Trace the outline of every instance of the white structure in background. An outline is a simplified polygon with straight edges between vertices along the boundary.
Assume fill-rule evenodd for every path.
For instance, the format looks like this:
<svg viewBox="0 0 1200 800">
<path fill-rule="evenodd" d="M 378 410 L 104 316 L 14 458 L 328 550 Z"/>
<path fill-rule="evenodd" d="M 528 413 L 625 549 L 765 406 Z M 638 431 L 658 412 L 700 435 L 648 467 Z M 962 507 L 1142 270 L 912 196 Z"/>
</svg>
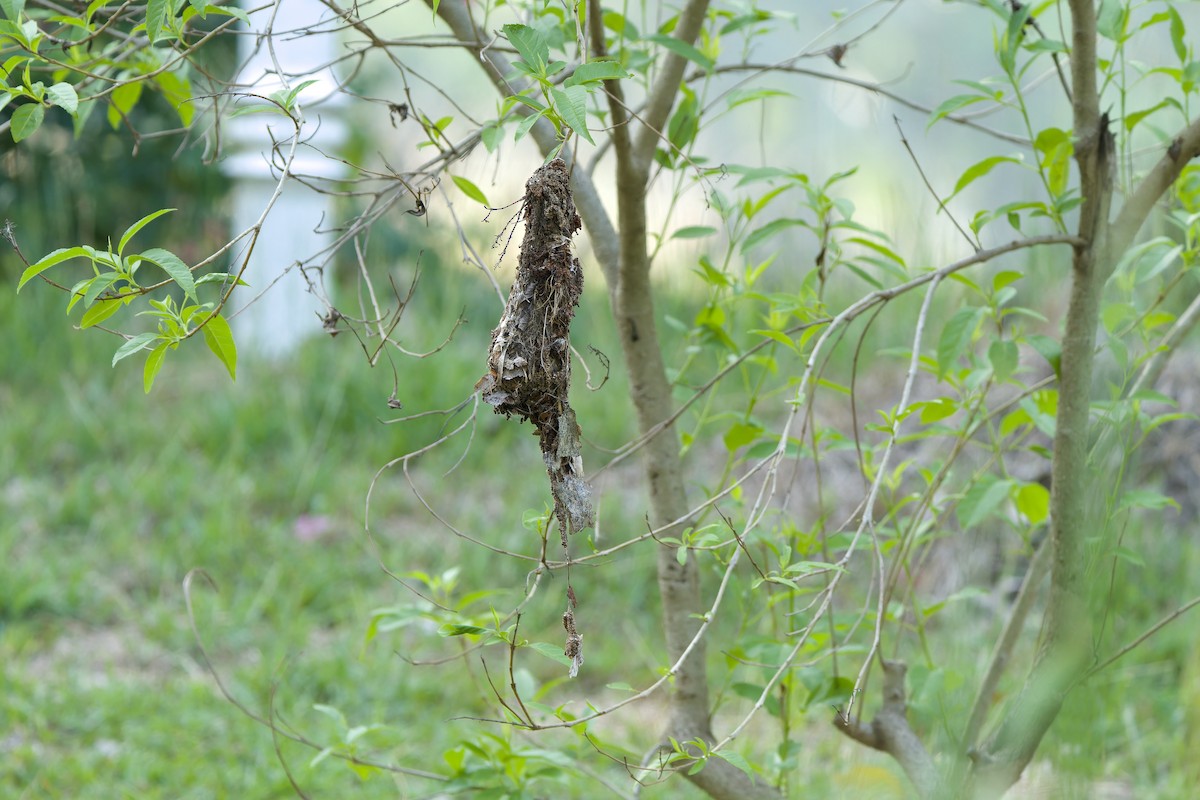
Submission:
<svg viewBox="0 0 1200 800">
<path fill-rule="evenodd" d="M 264 224 L 243 279 L 251 286 L 238 288 L 231 299 L 235 334 L 244 351 L 275 358 L 288 354 L 306 335 L 320 331 L 324 306 L 310 292 L 298 265 L 331 244 L 333 235 L 316 231 L 330 226 L 333 217 L 331 198 L 289 178 Z M 239 59 L 244 65 L 238 77 L 239 90 L 268 97 L 285 86 L 276 69 L 276 62 L 285 74 L 287 87 L 295 88 L 308 79 L 317 81 L 298 95 L 305 120 L 291 173 L 325 180 L 340 177 L 339 165 L 321 155 L 339 153 L 347 131 L 335 109 L 337 80 L 328 65 L 337 55 L 337 35 L 323 31 L 317 24 L 329 20 L 329 9 L 317 0 L 289 0 L 278 5 L 269 44 L 262 34 L 271 21 L 271 8 L 250 17 L 257 36 L 241 36 Z M 250 113 L 228 121 L 226 132 L 229 156 L 224 162 L 225 173 L 234 179 L 232 227 L 236 233 L 251 227 L 261 216 L 278 184 L 280 155 L 272 156 L 272 140 L 285 144 L 294 136 L 294 124 L 278 114 Z M 237 108 L 262 101 L 243 97 L 233 105 Z"/>
</svg>

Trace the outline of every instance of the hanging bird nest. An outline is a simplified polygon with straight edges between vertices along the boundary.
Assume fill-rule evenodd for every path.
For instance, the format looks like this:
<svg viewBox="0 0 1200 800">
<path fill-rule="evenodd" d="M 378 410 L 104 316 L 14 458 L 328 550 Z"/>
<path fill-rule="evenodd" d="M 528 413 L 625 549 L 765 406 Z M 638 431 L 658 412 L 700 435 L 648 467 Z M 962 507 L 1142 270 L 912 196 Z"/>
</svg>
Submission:
<svg viewBox="0 0 1200 800">
<path fill-rule="evenodd" d="M 584 477 L 580 447 L 581 430 L 568 400 L 571 372 L 570 324 L 582 293 L 583 275 L 580 263 L 571 250 L 572 235 L 582 226 L 571 195 L 568 167 L 562 159 L 554 159 L 535 172 L 527 182 L 524 203 L 525 229 L 518 262 L 517 275 L 498 326 L 494 329 L 488 359 L 488 372 L 478 383 L 484 401 L 494 406 L 495 412 L 528 420 L 535 426 L 548 475 L 557 520 L 565 547 L 568 534 L 594 525 L 591 489 Z"/>
</svg>

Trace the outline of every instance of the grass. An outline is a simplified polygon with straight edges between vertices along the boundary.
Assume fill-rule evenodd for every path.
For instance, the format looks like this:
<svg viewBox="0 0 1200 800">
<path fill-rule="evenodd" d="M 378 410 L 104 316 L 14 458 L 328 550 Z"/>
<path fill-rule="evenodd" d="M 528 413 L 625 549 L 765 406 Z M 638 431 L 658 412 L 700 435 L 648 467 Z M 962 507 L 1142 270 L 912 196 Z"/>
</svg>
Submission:
<svg viewBox="0 0 1200 800">
<path fill-rule="evenodd" d="M 521 596 L 529 566 L 465 543 L 425 513 L 396 469 L 383 474 L 373 495 L 373 539 L 363 535 L 364 497 L 380 465 L 439 436 L 439 418 L 385 427 L 392 371 L 368 368 L 350 335 L 312 341 L 287 360 L 273 364 L 244 357 L 235 384 L 202 347 L 174 353 L 148 398 L 133 359 L 110 371 L 112 339 L 67 330 L 56 297 L 33 288 L 20 296 L 0 295 L 8 342 L 1 358 L 4 423 L 0 441 L 0 672 L 0 796 L 27 798 L 263 798 L 296 796 L 281 760 L 310 797 L 423 797 L 438 787 L 418 778 L 375 772 L 364 778 L 333 758 L 311 763 L 319 750 L 284 742 L 278 756 L 268 728 L 242 714 L 217 691 L 192 632 L 182 585 L 189 570 L 202 569 L 215 585 L 194 581 L 195 622 L 214 664 L 236 699 L 261 716 L 270 713 L 320 746 L 342 743 L 350 726 L 384 725 L 357 738 L 362 753 L 386 762 L 438 773 L 464 738 L 492 748 L 474 760 L 479 769 L 546 768 L 546 784 L 563 796 L 603 796 L 599 783 L 577 777 L 563 786 L 547 747 L 607 769 L 588 744 L 571 733 L 531 739 L 458 717 L 498 714 L 475 655 L 444 667 L 419 668 L 407 662 L 453 655 L 466 642 L 436 636 L 437 618 L 487 625 L 489 605 L 506 610 Z M 1200 678 L 1180 678 L 1198 658 L 1185 618 L 1073 697 L 1042 752 L 1058 769 L 1087 780 L 1113 774 L 1131 778 L 1141 797 L 1188 798 L 1187 776 L 1169 766 L 1187 758 L 1178 735 Z M 433 503 L 465 531 L 497 547 L 537 554 L 537 535 L 521 522 L 546 508 L 545 476 L 529 429 L 485 413 L 460 471 L 441 477 L 465 449 L 463 439 L 421 461 L 416 478 Z M 652 552 L 641 551 L 572 577 L 581 595 L 588 667 L 572 696 L 620 696 L 604 679 L 645 685 L 659 656 Z M 481 372 L 495 302 L 447 272 L 420 292 L 404 335 L 432 343 L 441 331 L 419 320 L 447 320 L 465 306 L 471 322 L 439 359 L 398 363 L 404 413 L 452 406 L 468 394 Z M 824 796 L 895 796 L 899 783 L 893 764 L 832 734 L 824 709 L 814 709 L 800 724 L 801 776 L 811 791 Z M 1161 581 L 1124 571 L 1118 589 L 1131 612 L 1114 621 L 1111 642 L 1127 640 L 1199 587 L 1192 548 L 1176 538 L 1148 537 L 1140 552 Z M 612 380 L 600 393 L 577 392 L 576 403 L 589 440 L 615 446 L 631 433 L 617 358 Z M 539 590 L 522 621 L 521 636 L 560 647 L 563 583 L 556 577 Z M 637 471 L 611 476 L 601 517 L 612 531 L 642 530 Z M 947 658 L 976 668 L 988 633 L 968 614 L 941 620 Z M 562 667 L 523 649 L 515 677 L 563 697 Z M 596 725 L 593 733 L 631 738 L 634 748 L 651 746 L 659 723 L 651 703 L 615 728 Z M 595 295 L 581 316 L 584 340 L 616 354 L 603 332 L 609 312 Z M 457 615 L 417 615 L 423 602 L 383 572 L 382 565 L 408 576 L 408 583 L 462 611 Z M 939 736 L 939 705 L 930 699 L 919 717 L 930 735 Z M 485 649 L 497 680 L 508 681 L 501 648 Z M 368 636 L 375 609 L 397 627 Z M 675 782 L 646 796 L 685 797 L 691 792 Z M 717 643 L 737 634 L 718 628 Z"/>
</svg>

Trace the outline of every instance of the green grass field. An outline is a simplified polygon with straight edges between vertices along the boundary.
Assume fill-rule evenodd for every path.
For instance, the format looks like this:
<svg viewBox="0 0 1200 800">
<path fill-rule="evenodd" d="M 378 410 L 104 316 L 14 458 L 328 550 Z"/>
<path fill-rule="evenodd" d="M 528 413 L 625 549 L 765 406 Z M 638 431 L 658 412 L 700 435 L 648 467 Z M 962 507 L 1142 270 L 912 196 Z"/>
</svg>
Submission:
<svg viewBox="0 0 1200 800">
<path fill-rule="evenodd" d="M 466 716 L 497 715 L 475 656 L 429 668 L 407 662 L 453 656 L 463 641 L 438 637 L 421 600 L 383 571 L 419 576 L 408 581 L 477 620 L 520 599 L 528 567 L 464 542 L 426 513 L 396 469 L 383 474 L 372 496 L 373 539 L 363 533 L 364 500 L 376 471 L 390 459 L 438 437 L 440 417 L 388 427 L 391 369 L 369 369 L 353 337 L 316 338 L 283 363 L 263 363 L 244 356 L 236 384 L 200 345 L 169 359 L 152 395 L 144 396 L 136 358 L 111 369 L 112 337 L 69 330 L 55 295 L 33 286 L 19 297 L 0 292 L 7 342 L 2 355 L 0 462 L 0 796 L 19 798 L 259 798 L 297 796 L 284 765 L 310 798 L 435 796 L 439 785 L 417 777 L 351 768 L 334 757 L 315 761 L 320 747 L 344 742 L 347 727 L 382 725 L 354 740 L 363 756 L 419 770 L 445 771 L 444 753 L 480 731 Z M 1079 781 L 1116 776 L 1139 789 L 1138 797 L 1189 798 L 1184 762 L 1200 698 L 1194 619 L 1185 618 L 1074 696 L 1042 753 Z M 548 495 L 530 431 L 488 410 L 458 471 L 442 477 L 467 448 L 462 436 L 414 470 L 431 503 L 464 530 L 499 547 L 537 554 L 537 534 L 521 523 L 525 512 L 543 512 Z M 635 687 L 649 681 L 659 652 L 651 552 L 644 551 L 576 579 L 586 590 L 582 616 L 617 603 L 620 613 L 591 613 L 592 647 L 578 694 L 602 695 L 613 674 Z M 438 360 L 398 362 L 404 413 L 449 407 L 466 397 L 483 369 L 483 351 L 497 308 L 486 299 L 455 296 L 452 279 L 425 289 L 438 299 L 428 318 L 443 320 L 465 305 L 472 320 Z M 889 762 L 842 740 L 818 711 L 804 722 L 801 776 L 819 796 L 866 796 L 864 786 L 891 791 L 900 785 Z M 1146 539 L 1143 557 L 1159 578 L 1121 585 L 1132 609 L 1121 630 L 1139 630 L 1200 587 L 1190 536 L 1178 533 Z M 613 381 L 600 393 L 579 392 L 578 406 L 589 441 L 615 447 L 631 432 L 616 358 Z M 240 704 L 317 744 L 317 748 L 281 741 L 223 697 L 208 672 L 188 617 L 183 582 L 195 568 L 211 578 L 193 580 L 194 622 L 225 685 Z M 531 739 L 492 727 L 497 747 L 519 748 L 529 770 L 555 765 L 549 746 L 598 762 L 589 745 L 570 734 Z M 561 647 L 561 585 L 551 582 L 530 604 L 521 635 Z M 601 512 L 611 527 L 639 526 L 640 481 L 634 471 L 614 477 Z M 530 655 L 517 675 L 544 686 L 562 684 L 564 670 L 552 660 Z M 645 749 L 655 740 L 656 724 L 650 710 L 614 728 Z M 604 350 L 607 308 L 594 297 L 580 319 Z M 600 782 L 578 778 L 557 786 L 558 796 L 605 796 Z M 964 651 L 975 645 L 970 619 L 955 618 L 963 633 L 948 638 Z M 406 333 L 425 343 L 438 340 L 437 325 L 415 324 Z M 690 791 L 676 781 L 644 796 L 687 797 Z M 385 628 L 368 635 L 376 608 Z M 568 780 L 549 768 L 547 781 Z"/>
</svg>

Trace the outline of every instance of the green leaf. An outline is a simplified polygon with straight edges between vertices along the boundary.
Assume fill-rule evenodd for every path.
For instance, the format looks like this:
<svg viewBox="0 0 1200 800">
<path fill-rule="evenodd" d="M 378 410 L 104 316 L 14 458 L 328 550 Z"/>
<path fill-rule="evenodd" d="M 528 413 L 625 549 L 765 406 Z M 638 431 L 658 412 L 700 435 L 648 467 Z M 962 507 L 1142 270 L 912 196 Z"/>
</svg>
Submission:
<svg viewBox="0 0 1200 800">
<path fill-rule="evenodd" d="M 670 239 L 694 239 L 707 237 L 716 234 L 718 229 L 708 226 L 687 226 L 677 230 L 671 235 Z"/>
<path fill-rule="evenodd" d="M 556 88 L 551 90 L 556 110 L 568 126 L 590 143 L 596 144 L 587 128 L 586 115 L 588 94 L 586 89 L 577 85 L 562 89 Z"/>
<path fill-rule="evenodd" d="M 1132 112 L 1125 115 L 1124 122 L 1125 131 L 1132 131 L 1135 126 L 1145 118 L 1162 109 L 1172 105 L 1168 100 L 1164 100 L 1154 105 L 1140 111 Z"/>
<path fill-rule="evenodd" d="M 570 667 L 572 663 L 571 659 L 564 655 L 562 648 L 546 642 L 535 642 L 528 645 L 535 651 L 549 659 L 562 665 Z"/>
<path fill-rule="evenodd" d="M 1028 483 L 1020 487 L 1013 499 L 1017 509 L 1031 524 L 1036 525 L 1046 521 L 1049 515 L 1050 496 L 1048 490 L 1039 483 Z"/>
<path fill-rule="evenodd" d="M 1059 341 L 1045 335 L 1035 334 L 1028 337 L 1029 344 L 1041 355 L 1046 359 L 1054 371 L 1055 375 L 1061 377 L 1061 345 Z"/>
<path fill-rule="evenodd" d="M 503 128 L 499 125 L 495 123 L 490 123 L 481 129 L 480 134 L 481 139 L 489 153 L 495 152 L 501 140 L 503 133 Z"/>
<path fill-rule="evenodd" d="M 723 440 L 728 451 L 733 452 L 742 447 L 755 441 L 762 433 L 764 429 L 760 425 L 738 422 L 732 425 L 724 435 Z"/>
<path fill-rule="evenodd" d="M 480 203 L 486 207 L 490 207 L 487 199 L 483 192 L 473 183 L 469 180 L 463 177 L 451 175 L 453 181 L 458 188 L 470 198 Z"/>
<path fill-rule="evenodd" d="M 741 253 L 745 253 L 758 244 L 776 235 L 783 230 L 790 227 L 799 226 L 808 227 L 807 223 L 801 219 L 786 218 L 774 220 L 755 230 L 742 242 L 739 249 Z"/>
<path fill-rule="evenodd" d="M 720 30 L 720 35 L 726 35 L 746 27 L 770 20 L 772 17 L 772 13 L 762 10 L 756 10 L 751 13 L 740 15 L 732 19 L 723 26 Z"/>
<path fill-rule="evenodd" d="M 250 27 L 251 23 L 248 14 L 241 8 L 233 6 L 220 5 L 222 6 L 205 5 L 204 8 L 207 13 L 215 13 L 236 18 L 245 24 Z M 434 8 L 436 13 L 437 2 L 434 2 Z"/>
<path fill-rule="evenodd" d="M 794 341 L 780 331 L 765 329 L 756 329 L 749 331 L 751 334 L 760 335 L 773 340 L 787 347 L 794 352 L 798 353 L 799 351 Z"/>
<path fill-rule="evenodd" d="M 1170 17 L 1170 33 L 1172 44 L 1178 59 L 1182 63 L 1187 62 L 1188 49 L 1185 40 L 1186 33 L 1184 24 L 1178 12 L 1174 6 L 1167 6 L 1167 12 Z"/>
<path fill-rule="evenodd" d="M 968 168 L 960 177 L 950 197 L 955 196 L 977 179 L 987 174 L 1000 164 L 1005 163 L 1021 163 L 1020 159 L 1008 156 L 993 156 L 984 159 Z"/>
<path fill-rule="evenodd" d="M 517 50 L 525 62 L 536 70 L 543 71 L 549 60 L 549 46 L 544 36 L 536 30 L 528 26 L 519 24 L 507 24 L 503 26 L 503 34 Z"/>
<path fill-rule="evenodd" d="M 663 34 L 655 34 L 646 38 L 654 42 L 676 54 L 693 62 L 707 71 L 711 71 L 716 64 L 713 60 L 693 46 L 671 36 Z"/>
<path fill-rule="evenodd" d="M 119 256 L 123 255 L 125 247 L 131 238 L 151 221 L 165 214 L 172 212 L 177 209 L 169 208 L 167 209 L 161 209 L 145 216 L 133 224 L 124 232 L 119 241 L 117 252 Z"/>
<path fill-rule="evenodd" d="M 18 292 L 30 280 L 49 268 L 65 261 L 79 257 L 85 257 L 89 254 L 85 248 L 79 246 L 68 248 L 60 248 L 50 253 L 27 268 L 23 273 L 18 283 Z"/>
<path fill-rule="evenodd" d="M 80 324 L 80 328 L 88 328 L 96 325 L 114 315 L 124 304 L 122 300 L 118 299 L 110 299 L 108 300 L 100 300 L 93 305 L 86 311 L 81 319 Z"/>
<path fill-rule="evenodd" d="M 147 359 L 144 368 L 143 383 L 144 381 L 144 391 L 147 395 L 151 391 L 155 378 L 162 366 L 169 343 L 165 341 L 152 350 Z"/>
<path fill-rule="evenodd" d="M 728 275 L 714 266 L 707 256 L 701 256 L 698 262 L 700 268 L 691 270 L 700 275 L 704 281 L 710 285 L 717 287 L 731 287 L 733 284 Z"/>
<path fill-rule="evenodd" d="M 617 80 L 630 77 L 630 73 L 617 61 L 607 60 L 601 60 L 581 64 L 563 84 L 568 87 L 576 85 L 607 80 Z"/>
<path fill-rule="evenodd" d="M 963 355 L 970 343 L 982 311 L 980 308 L 968 308 L 960 310 L 949 320 L 944 328 L 937 347 L 938 373 L 939 377 L 944 377 L 959 357 Z"/>
<path fill-rule="evenodd" d="M 169 0 L 148 0 L 146 7 L 146 30 L 148 39 L 152 45 L 156 43 L 159 37 L 167 15 L 170 4 Z"/>
<path fill-rule="evenodd" d="M 100 295 L 116 281 L 125 277 L 117 272 L 106 272 L 91 279 L 88 283 L 88 287 L 84 294 L 83 300 L 85 307 L 90 307 Z"/>
<path fill-rule="evenodd" d="M 195 281 L 197 286 L 209 283 L 220 283 L 226 286 L 235 279 L 236 275 L 228 272 L 213 272 L 207 273 Z M 237 279 L 237 286 L 249 286 L 244 280 Z"/>
<path fill-rule="evenodd" d="M 1119 546 L 1113 549 L 1113 556 L 1139 567 L 1145 567 L 1146 563 L 1140 554 L 1127 547 Z"/>
<path fill-rule="evenodd" d="M 1122 0 L 1101 0 L 1097 16 L 1096 29 L 1099 34 L 1110 40 L 1115 41 L 1123 38 L 1127 19 L 1127 11 Z"/>
<path fill-rule="evenodd" d="M 979 481 L 971 485 L 959 503 L 956 512 L 959 523 L 966 530 L 974 528 L 997 511 L 1003 501 L 1009 498 L 1012 481 L 1006 480 L 996 480 L 992 482 Z"/>
<path fill-rule="evenodd" d="M 669 120 L 667 130 L 667 138 L 675 151 L 681 151 L 692 142 L 699 130 L 699 117 L 700 109 L 698 100 L 694 92 L 684 87 L 681 100 Z"/>
<path fill-rule="evenodd" d="M 605 11 L 603 14 L 603 20 L 604 26 L 627 39 L 632 40 L 637 40 L 641 39 L 641 34 L 632 21 L 616 11 Z"/>
<path fill-rule="evenodd" d="M 996 378 L 1000 381 L 1007 381 L 1016 369 L 1019 359 L 1018 346 L 1012 340 L 996 340 L 991 343 L 988 352 L 988 358 Z"/>
<path fill-rule="evenodd" d="M 164 72 L 153 78 L 163 96 L 174 109 L 185 127 L 190 126 L 194 118 L 195 112 L 195 105 L 191 102 L 192 94 L 190 81 L 184 76 L 173 72 Z"/>
<path fill-rule="evenodd" d="M 936 400 L 922 402 L 914 404 L 914 408 L 919 408 L 921 412 L 920 417 L 920 423 L 927 425 L 949 417 L 956 413 L 960 407 L 960 403 L 951 397 L 943 397 Z"/>
<path fill-rule="evenodd" d="M 131 355 L 144 349 L 152 343 L 160 338 L 158 334 L 153 332 L 146 332 L 135 336 L 128 340 L 116 351 L 112 360 L 112 366 L 115 367 L 117 363 Z"/>
<path fill-rule="evenodd" d="M 23 11 L 25 0 L 0 0 L 0 8 L 8 19 L 14 22 L 19 22 L 19 18 Z"/>
<path fill-rule="evenodd" d="M 729 763 L 745 773 L 749 777 L 754 778 L 754 773 L 750 765 L 743 756 L 736 752 L 732 751 L 718 751 L 713 754 Z"/>
<path fill-rule="evenodd" d="M 1172 507 L 1178 510 L 1180 505 L 1173 499 L 1154 490 L 1129 490 L 1122 495 L 1116 510 L 1125 510 L 1135 508 L 1141 508 L 1155 510 L 1167 507 Z"/>
<path fill-rule="evenodd" d="M 472 625 L 462 624 L 448 624 L 440 626 L 438 631 L 441 636 L 446 637 L 450 637 L 466 635 L 484 635 L 489 633 L 488 629 Z"/>
<path fill-rule="evenodd" d="M 1068 132 L 1055 128 L 1048 128 L 1038 133 L 1034 143 L 1035 148 L 1042 156 L 1040 167 L 1047 171 L 1047 180 L 1051 193 L 1056 196 L 1061 195 L 1066 189 L 1069 173 L 1070 159 L 1073 154 L 1073 143 Z"/>
<path fill-rule="evenodd" d="M 517 126 L 514 133 L 514 141 L 518 141 L 524 137 L 532 127 L 546 113 L 544 109 L 533 114 L 526 116 Z"/>
<path fill-rule="evenodd" d="M 989 96 L 974 94 L 961 94 L 950 98 L 939 105 L 931 114 L 927 126 L 927 130 L 940 120 L 960 109 L 978 102 L 994 100 Z"/>
<path fill-rule="evenodd" d="M 46 100 L 52 105 L 60 107 L 72 116 L 76 115 L 78 108 L 78 97 L 74 86 L 65 82 L 59 82 L 49 87 L 46 91 Z"/>
<path fill-rule="evenodd" d="M 11 126 L 11 134 L 14 142 L 20 142 L 32 135 L 41 125 L 44 118 L 44 107 L 38 103 L 29 103 L 19 107 L 14 111 L 10 122 Z"/>
<path fill-rule="evenodd" d="M 185 263 L 174 254 L 161 248 L 153 248 L 140 254 L 141 258 L 154 263 L 165 271 L 185 292 L 186 296 L 196 298 L 196 290 L 193 275 Z"/>
<path fill-rule="evenodd" d="M 214 312 L 201 329 L 208 347 L 226 367 L 232 379 L 236 380 L 237 353 L 236 346 L 231 329 L 227 320 Z"/>
<path fill-rule="evenodd" d="M 143 84 L 139 81 L 118 85 L 109 97 L 110 104 L 107 114 L 107 118 L 110 125 L 114 130 L 120 126 L 123 116 L 128 114 L 136 105 L 143 90 Z"/>
</svg>

